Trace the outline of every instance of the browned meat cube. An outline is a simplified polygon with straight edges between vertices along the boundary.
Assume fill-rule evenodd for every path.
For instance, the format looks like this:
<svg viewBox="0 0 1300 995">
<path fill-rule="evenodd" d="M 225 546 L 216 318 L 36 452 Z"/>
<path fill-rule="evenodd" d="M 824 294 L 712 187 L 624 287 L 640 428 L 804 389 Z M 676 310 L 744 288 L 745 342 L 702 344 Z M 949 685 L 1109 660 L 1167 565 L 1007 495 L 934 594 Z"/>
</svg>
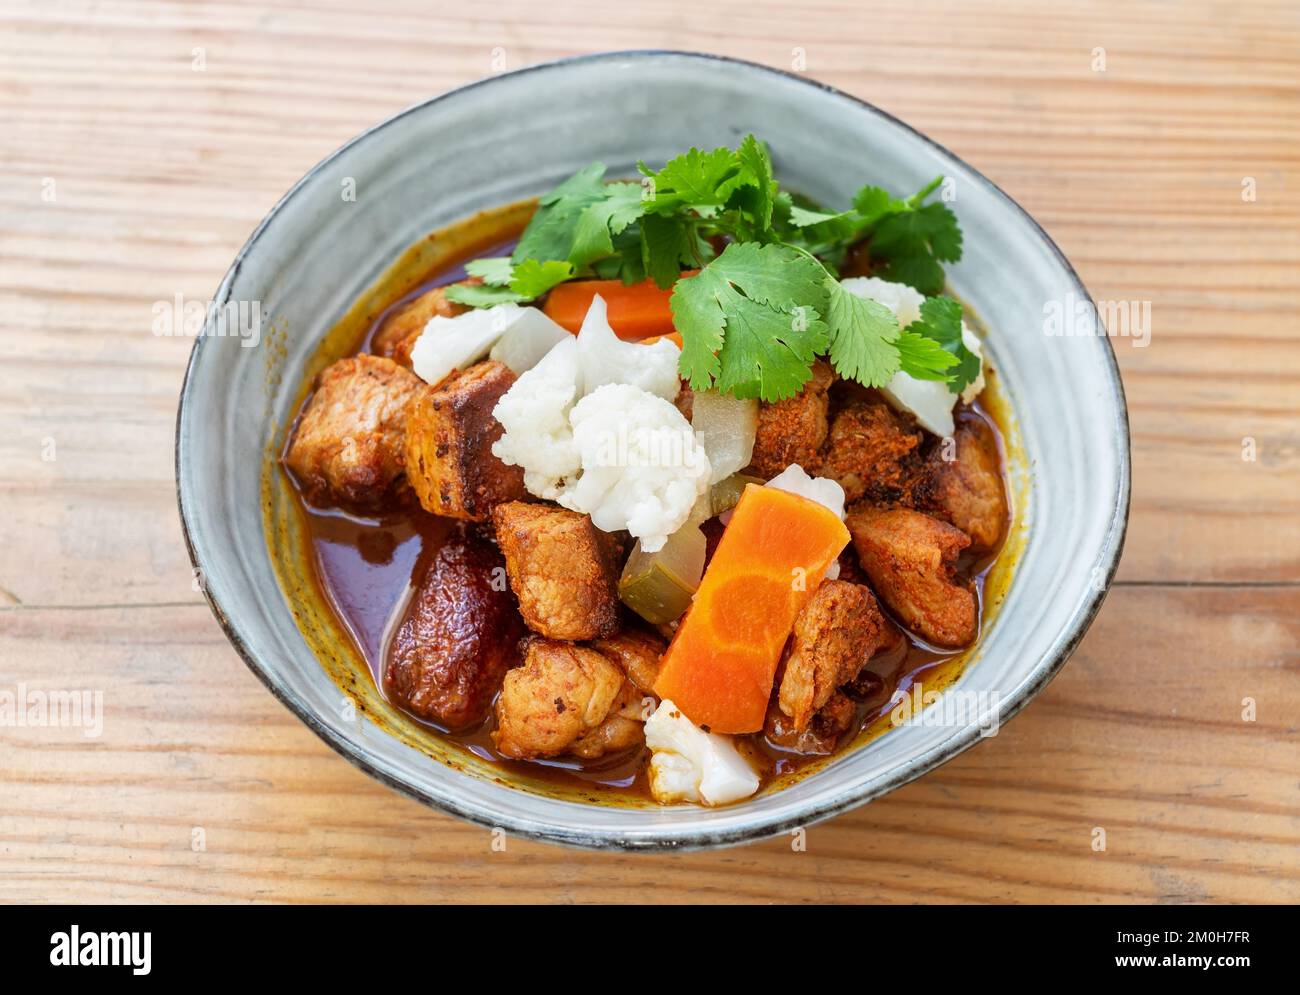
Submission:
<svg viewBox="0 0 1300 995">
<path fill-rule="evenodd" d="M 893 627 L 883 615 L 872 592 L 865 586 L 838 580 L 827 580 L 822 583 L 796 618 L 790 640 L 786 647 L 784 668 L 779 687 L 778 700 L 781 710 L 790 718 L 794 729 L 801 732 L 807 729 L 814 715 L 828 702 L 839 687 L 854 680 L 864 665 L 883 644 L 890 640 Z"/>
<path fill-rule="evenodd" d="M 827 436 L 828 426 L 829 390 L 835 378 L 830 365 L 820 360 L 814 363 L 812 379 L 807 383 L 801 393 L 792 398 L 773 403 L 760 403 L 751 467 L 752 472 L 766 479 L 775 476 L 792 464 L 798 463 L 807 470 L 819 463 L 818 453 Z"/>
<path fill-rule="evenodd" d="M 644 744 L 644 722 L 648 714 L 645 710 L 644 697 L 630 681 L 625 680 L 615 701 L 603 722 L 594 729 L 581 735 L 572 745 L 569 752 L 583 759 L 592 759 L 624 751 Z"/>
<path fill-rule="evenodd" d="M 403 477 L 406 405 L 424 386 L 417 376 L 390 360 L 365 354 L 336 361 L 318 375 L 314 393 L 299 420 L 284 458 L 307 499 L 317 505 L 339 504 L 364 511 L 381 510 L 396 499 L 406 483 Z"/>
<path fill-rule="evenodd" d="M 859 504 L 849 511 L 846 522 L 862 566 L 879 596 L 907 628 L 937 646 L 953 649 L 971 644 L 977 636 L 978 614 L 975 596 L 969 586 L 954 582 L 956 558 L 970 543 L 969 538 L 955 527 L 917 511 L 903 508 L 882 510 Z"/>
<path fill-rule="evenodd" d="M 827 446 L 818 474 L 836 480 L 844 488 L 846 502 L 854 502 L 866 496 L 874 503 L 892 503 L 900 498 L 911 473 L 912 456 L 923 439 L 922 433 L 910 419 L 898 414 L 883 401 L 865 394 L 848 402 L 831 420 Z"/>
<path fill-rule="evenodd" d="M 628 683 L 622 671 L 598 651 L 564 642 L 535 638 L 528 640 L 524 665 L 507 673 L 496 706 L 496 727 L 491 738 L 502 755 L 522 759 L 555 756 L 571 751 L 580 740 L 597 733 L 611 714 L 626 705 Z M 588 754 L 602 746 L 599 734 L 587 742 Z"/>
<path fill-rule="evenodd" d="M 428 322 L 435 316 L 453 317 L 468 310 L 465 306 L 446 299 L 446 287 L 437 287 L 415 298 L 392 312 L 372 339 L 372 349 L 376 354 L 391 358 L 403 366 L 411 367 L 411 350 Z M 482 282 L 474 280 L 466 282 Z"/>
<path fill-rule="evenodd" d="M 1007 505 L 996 436 L 988 424 L 976 417 L 961 421 L 954 435 L 955 459 L 944 460 L 942 446 L 936 449 L 913 491 L 912 500 L 916 507 L 954 525 L 969 536 L 975 549 L 993 549 L 1001 537 L 1007 518 Z"/>
<path fill-rule="evenodd" d="M 842 736 L 853 727 L 857 714 L 855 703 L 844 694 L 836 691 L 813 716 L 805 728 L 797 729 L 792 721 L 774 701 L 770 706 L 765 720 L 764 733 L 771 742 L 780 747 L 805 755 L 826 756 L 834 752 Z"/>
<path fill-rule="evenodd" d="M 434 387 L 427 387 L 417 394 L 407 412 L 406 463 L 408 477 L 422 506 L 433 514 L 476 521 L 486 521 L 495 505 L 525 496 L 522 467 L 505 465 L 490 449 L 504 431 L 492 413 L 498 401 L 517 379 L 504 364 L 488 360 L 453 374 Z"/>
<path fill-rule="evenodd" d="M 588 516 L 545 504 L 511 502 L 497 506 L 492 515 L 497 542 L 505 557 L 510 584 L 519 599 L 521 613 L 529 627 L 546 638 L 581 641 L 611 636 L 619 626 L 619 603 L 616 589 L 618 566 L 615 557 L 616 537 L 596 529 Z"/>
<path fill-rule="evenodd" d="M 492 542 L 475 527 L 458 524 L 438 550 L 411 599 L 393 640 L 384 672 L 384 690 L 393 701 L 414 714 L 453 730 L 473 726 L 484 720 L 508 670 L 520 662 L 520 641 L 527 635 L 513 595 L 503 582 L 503 560 Z"/>
<path fill-rule="evenodd" d="M 626 628 L 613 636 L 593 642 L 592 647 L 620 666 L 637 690 L 645 694 L 654 695 L 653 686 L 658 676 L 662 655 L 666 648 L 665 642 L 658 635 L 639 628 Z"/>
</svg>

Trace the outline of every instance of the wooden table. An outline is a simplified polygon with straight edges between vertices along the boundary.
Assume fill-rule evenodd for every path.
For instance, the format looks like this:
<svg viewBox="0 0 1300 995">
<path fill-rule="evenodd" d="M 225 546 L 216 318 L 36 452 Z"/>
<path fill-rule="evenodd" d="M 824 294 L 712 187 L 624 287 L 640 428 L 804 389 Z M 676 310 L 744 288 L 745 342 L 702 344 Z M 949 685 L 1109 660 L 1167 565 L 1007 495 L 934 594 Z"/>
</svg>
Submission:
<svg viewBox="0 0 1300 995">
<path fill-rule="evenodd" d="M 1300 335 L 1300 137 L 1300 10 L 1293 2 L 864 4 L 859 0 L 622 3 L 497 1 L 489 6 L 312 0 L 296 3 L 2 2 L 0 15 L 0 688 L 91 688 L 104 693 L 103 736 L 89 740 L 80 729 L 0 727 L 0 900 L 597 901 L 1300 901 Z M 711 50 L 789 68 L 801 49 L 810 75 L 869 99 L 949 146 L 1022 202 L 1055 237 L 1099 299 L 1151 301 L 1154 330 L 1148 349 L 1117 341 L 1132 417 L 1135 488 L 1128 542 L 1117 585 L 1075 659 L 1032 707 L 992 739 L 893 795 L 809 831 L 805 853 L 779 840 L 721 852 L 667 856 L 587 855 L 514 839 L 494 853 L 489 834 L 400 798 L 345 763 L 272 699 L 232 651 L 194 588 L 178 525 L 172 474 L 173 412 L 190 341 L 150 334 L 153 301 L 208 297 L 249 232 L 291 182 L 348 137 L 413 102 L 490 73 L 568 54 L 637 46 Z"/>
</svg>

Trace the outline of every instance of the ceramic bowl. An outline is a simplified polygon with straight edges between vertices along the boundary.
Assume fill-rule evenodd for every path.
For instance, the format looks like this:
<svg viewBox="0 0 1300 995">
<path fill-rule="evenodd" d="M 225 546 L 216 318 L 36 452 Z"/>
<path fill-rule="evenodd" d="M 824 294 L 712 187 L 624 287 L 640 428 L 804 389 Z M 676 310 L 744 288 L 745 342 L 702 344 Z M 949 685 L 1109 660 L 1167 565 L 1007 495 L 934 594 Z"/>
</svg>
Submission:
<svg viewBox="0 0 1300 995">
<path fill-rule="evenodd" d="M 1099 608 L 1120 557 L 1129 502 L 1129 441 L 1122 385 L 1110 344 L 1104 336 L 1050 336 L 1043 331 L 1046 309 L 1091 300 L 1066 258 L 1030 216 L 988 179 L 937 144 L 869 104 L 800 76 L 724 58 L 673 52 L 626 52 L 564 60 L 490 78 L 414 106 L 351 141 L 311 170 L 272 210 L 236 257 L 214 302 L 259 302 L 266 333 L 255 348 L 208 325 L 194 347 L 179 405 L 176 455 L 180 510 L 190 551 L 214 613 L 244 660 L 286 706 L 344 757 L 383 782 L 438 809 L 514 834 L 591 848 L 688 849 L 759 839 L 827 818 L 909 782 L 978 742 L 981 729 L 971 724 L 903 726 L 833 759 L 813 775 L 735 806 L 650 808 L 592 804 L 516 785 L 484 765 L 439 754 L 391 723 L 355 674 L 343 678 L 319 637 L 319 625 L 285 594 L 268 550 L 284 537 L 267 536 L 268 510 L 276 501 L 267 473 L 326 333 L 396 257 L 428 233 L 482 209 L 536 195 L 594 159 L 607 163 L 610 177 L 633 176 L 638 158 L 657 163 L 691 146 L 733 145 L 749 131 L 769 142 L 782 186 L 842 206 L 864 181 L 906 193 L 939 174 L 949 176 L 965 238 L 964 259 L 948 269 L 950 285 L 982 318 L 1001 389 L 1013 409 L 1017 562 L 995 613 L 956 686 L 995 701 L 999 723 L 1017 713 L 1060 670 Z M 366 702 L 359 715 L 340 701 Z M 340 197 L 351 182 L 356 200 Z"/>
</svg>

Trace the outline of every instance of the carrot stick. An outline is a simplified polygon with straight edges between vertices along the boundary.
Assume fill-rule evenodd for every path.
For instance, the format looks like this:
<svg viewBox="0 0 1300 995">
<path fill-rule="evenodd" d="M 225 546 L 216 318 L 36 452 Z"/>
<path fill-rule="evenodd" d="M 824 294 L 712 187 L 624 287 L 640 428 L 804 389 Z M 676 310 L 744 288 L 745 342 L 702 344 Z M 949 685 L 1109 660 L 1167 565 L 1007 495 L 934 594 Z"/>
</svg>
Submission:
<svg viewBox="0 0 1300 995">
<path fill-rule="evenodd" d="M 554 321 L 571 332 L 579 331 L 595 294 L 600 294 L 608 306 L 608 318 L 611 326 L 620 339 L 633 340 L 674 333 L 669 301 L 673 289 L 662 290 L 651 280 L 626 286 L 619 280 L 578 280 L 559 284 L 550 291 L 543 310 Z"/>
<path fill-rule="evenodd" d="M 783 647 L 797 616 L 849 539 L 848 530 L 833 512 L 814 501 L 778 489 L 749 484 L 736 507 L 686 615 L 664 657 L 654 688 L 659 697 L 671 699 L 691 721 L 714 732 L 740 734 L 761 730 Z"/>
</svg>

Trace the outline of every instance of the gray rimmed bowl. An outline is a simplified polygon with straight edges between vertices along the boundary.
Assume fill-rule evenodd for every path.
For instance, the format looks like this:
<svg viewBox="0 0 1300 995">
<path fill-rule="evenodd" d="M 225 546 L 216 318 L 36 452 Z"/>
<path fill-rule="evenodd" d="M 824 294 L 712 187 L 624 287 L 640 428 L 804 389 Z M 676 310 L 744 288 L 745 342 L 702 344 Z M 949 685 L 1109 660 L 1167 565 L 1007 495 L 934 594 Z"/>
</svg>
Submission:
<svg viewBox="0 0 1300 995">
<path fill-rule="evenodd" d="M 395 259 L 426 234 L 477 211 L 536 195 L 594 159 L 607 163 L 610 177 L 631 176 L 638 158 L 657 163 L 691 146 L 733 145 L 749 131 L 769 142 L 782 184 L 831 205 L 844 205 L 866 181 L 900 192 L 915 190 L 939 173 L 951 178 L 965 238 L 964 259 L 948 269 L 950 285 L 983 320 L 1000 390 L 1011 408 L 1015 563 L 991 622 L 955 687 L 996 699 L 999 722 L 1017 713 L 1062 667 L 1097 612 L 1119 561 L 1129 503 L 1129 441 L 1123 388 L 1106 336 L 1057 337 L 1044 334 L 1044 314 L 1091 298 L 1063 254 L 1027 213 L 982 175 L 938 145 L 871 105 L 813 81 L 754 64 L 697 54 L 652 51 L 603 54 L 541 65 L 484 80 L 412 107 L 356 138 L 316 166 L 276 205 L 239 252 L 213 303 L 259 302 L 268 333 L 256 349 L 208 324 L 195 344 L 179 401 L 176 451 L 179 504 L 187 544 L 214 613 L 246 663 L 287 707 L 348 760 L 403 793 L 476 823 L 563 844 L 610 849 L 691 849 L 755 840 L 805 826 L 880 796 L 952 758 L 981 738 L 977 725 L 911 725 L 892 730 L 781 790 L 727 808 L 638 808 L 585 804 L 513 786 L 480 765 L 442 762 L 391 728 L 340 708 L 340 685 L 303 635 L 310 627 L 279 585 L 265 534 L 266 473 L 325 334 Z M 354 203 L 339 195 L 350 181 L 358 191 Z"/>
</svg>

